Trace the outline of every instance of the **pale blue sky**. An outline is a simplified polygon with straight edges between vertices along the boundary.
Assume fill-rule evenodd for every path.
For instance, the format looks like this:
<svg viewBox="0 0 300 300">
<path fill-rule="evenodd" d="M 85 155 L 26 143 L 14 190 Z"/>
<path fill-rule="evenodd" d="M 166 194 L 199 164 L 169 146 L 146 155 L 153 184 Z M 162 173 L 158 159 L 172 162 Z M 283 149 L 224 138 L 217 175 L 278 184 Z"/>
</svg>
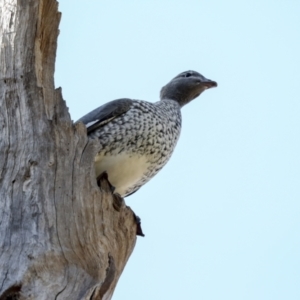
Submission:
<svg viewBox="0 0 300 300">
<path fill-rule="evenodd" d="M 183 130 L 173 157 L 163 170 L 137 193 L 126 199 L 126 203 L 141 217 L 146 238 L 138 238 L 136 247 L 121 277 L 113 299 L 149 300 L 178 299 L 225 300 L 300 300 L 300 98 L 299 93 L 300 71 L 300 2 L 295 0 L 267 1 L 220 1 L 175 1 L 141 1 L 71 1 L 63 0 L 59 3 L 62 14 L 56 68 L 56 85 L 61 86 L 72 117 L 75 121 L 84 114 L 110 100 L 126 97 L 157 102 L 160 88 L 180 72 L 193 69 L 218 82 L 218 88 L 207 91 L 183 109 Z"/>
</svg>

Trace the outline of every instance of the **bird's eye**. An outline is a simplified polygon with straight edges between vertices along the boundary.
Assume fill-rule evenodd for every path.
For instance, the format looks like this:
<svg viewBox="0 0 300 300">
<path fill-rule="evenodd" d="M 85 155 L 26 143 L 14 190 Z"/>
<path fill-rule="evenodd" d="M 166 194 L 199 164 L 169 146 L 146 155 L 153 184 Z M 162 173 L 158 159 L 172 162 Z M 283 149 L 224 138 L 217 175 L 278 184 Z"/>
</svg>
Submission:
<svg viewBox="0 0 300 300">
<path fill-rule="evenodd" d="M 185 74 L 185 77 L 189 77 L 192 76 L 192 73 L 189 72 Z"/>
</svg>

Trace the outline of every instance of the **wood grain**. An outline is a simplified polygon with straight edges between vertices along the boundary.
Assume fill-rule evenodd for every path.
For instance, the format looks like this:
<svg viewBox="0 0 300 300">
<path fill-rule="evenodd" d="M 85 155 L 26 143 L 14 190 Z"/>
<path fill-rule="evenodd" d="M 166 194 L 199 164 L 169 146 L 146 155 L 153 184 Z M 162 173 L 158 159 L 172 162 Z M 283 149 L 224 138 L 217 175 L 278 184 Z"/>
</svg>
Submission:
<svg viewBox="0 0 300 300">
<path fill-rule="evenodd" d="M 136 242 L 136 226 L 132 210 L 124 204 L 119 211 L 114 209 L 112 192 L 104 178 L 101 182 L 101 189 L 97 185 L 94 170 L 94 158 L 96 151 L 96 141 L 89 141 L 83 123 L 74 126 L 60 90 L 54 87 L 54 73 L 59 21 L 61 16 L 58 10 L 58 2 L 53 0 L 0 0 L 0 185 L 0 300 L 11 299 L 111 299 L 115 287 Z"/>
</svg>

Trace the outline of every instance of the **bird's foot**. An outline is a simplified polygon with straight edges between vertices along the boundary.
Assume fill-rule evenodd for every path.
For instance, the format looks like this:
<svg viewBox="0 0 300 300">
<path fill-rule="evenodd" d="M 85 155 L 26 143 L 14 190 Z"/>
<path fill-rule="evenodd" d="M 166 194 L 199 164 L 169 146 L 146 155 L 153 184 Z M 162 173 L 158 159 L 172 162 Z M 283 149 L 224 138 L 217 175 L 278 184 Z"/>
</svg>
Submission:
<svg viewBox="0 0 300 300">
<path fill-rule="evenodd" d="M 114 194 L 113 195 L 113 206 L 115 210 L 119 212 L 121 208 L 124 204 L 124 200 L 121 196 L 120 194 L 116 193 Z"/>
<path fill-rule="evenodd" d="M 124 204 L 125 203 L 123 198 L 122 198 L 120 194 L 116 193 L 114 194 L 113 195 L 113 206 L 115 210 L 119 212 L 121 208 Z M 134 220 L 136 224 L 136 235 L 144 237 L 145 236 L 142 230 L 141 224 L 141 220 L 133 211 Z"/>
<path fill-rule="evenodd" d="M 115 210 L 119 212 L 121 208 L 124 204 L 125 203 L 123 198 L 122 198 L 120 194 L 116 193 L 114 193 L 115 189 L 115 188 L 110 182 L 108 178 L 108 174 L 106 171 L 102 173 L 97 177 L 97 183 L 100 188 L 101 186 L 101 182 L 103 179 L 106 180 L 113 195 L 113 206 Z M 136 235 L 142 236 L 144 237 L 145 236 L 142 230 L 141 225 L 141 219 L 133 212 L 134 219 L 137 227 L 136 228 Z"/>
<path fill-rule="evenodd" d="M 101 186 L 101 180 L 105 179 L 108 183 L 111 191 L 113 194 L 115 190 L 115 188 L 110 182 L 108 178 L 108 174 L 105 170 L 104 172 L 100 174 L 97 178 L 97 183 L 100 188 Z"/>
<path fill-rule="evenodd" d="M 136 230 L 136 235 L 142 236 L 143 237 L 145 236 L 142 230 L 141 225 L 141 221 L 140 217 L 139 217 L 133 212 L 135 222 L 137 227 Z"/>
<path fill-rule="evenodd" d="M 108 184 L 112 194 L 113 194 L 113 206 L 115 210 L 119 212 L 124 203 L 124 199 L 118 193 L 114 193 L 115 189 L 115 188 L 110 182 L 108 178 L 108 174 L 106 171 L 102 173 L 97 177 L 97 183 L 100 188 L 101 186 L 101 180 L 103 180 L 104 179 Z"/>
</svg>

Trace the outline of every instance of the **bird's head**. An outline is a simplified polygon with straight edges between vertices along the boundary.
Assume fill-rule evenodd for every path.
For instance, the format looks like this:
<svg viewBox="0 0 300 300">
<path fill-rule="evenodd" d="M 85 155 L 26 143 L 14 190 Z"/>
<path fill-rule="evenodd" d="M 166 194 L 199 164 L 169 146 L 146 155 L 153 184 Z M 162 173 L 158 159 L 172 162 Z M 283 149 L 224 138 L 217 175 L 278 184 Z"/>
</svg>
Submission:
<svg viewBox="0 0 300 300">
<path fill-rule="evenodd" d="M 204 76 L 194 71 L 186 71 L 181 73 L 174 78 L 166 85 L 161 89 L 160 96 L 161 100 L 167 99 L 171 99 L 177 101 L 181 107 L 188 103 L 197 97 L 205 90 L 209 88 L 216 87 L 217 83 L 204 77 Z"/>
</svg>

